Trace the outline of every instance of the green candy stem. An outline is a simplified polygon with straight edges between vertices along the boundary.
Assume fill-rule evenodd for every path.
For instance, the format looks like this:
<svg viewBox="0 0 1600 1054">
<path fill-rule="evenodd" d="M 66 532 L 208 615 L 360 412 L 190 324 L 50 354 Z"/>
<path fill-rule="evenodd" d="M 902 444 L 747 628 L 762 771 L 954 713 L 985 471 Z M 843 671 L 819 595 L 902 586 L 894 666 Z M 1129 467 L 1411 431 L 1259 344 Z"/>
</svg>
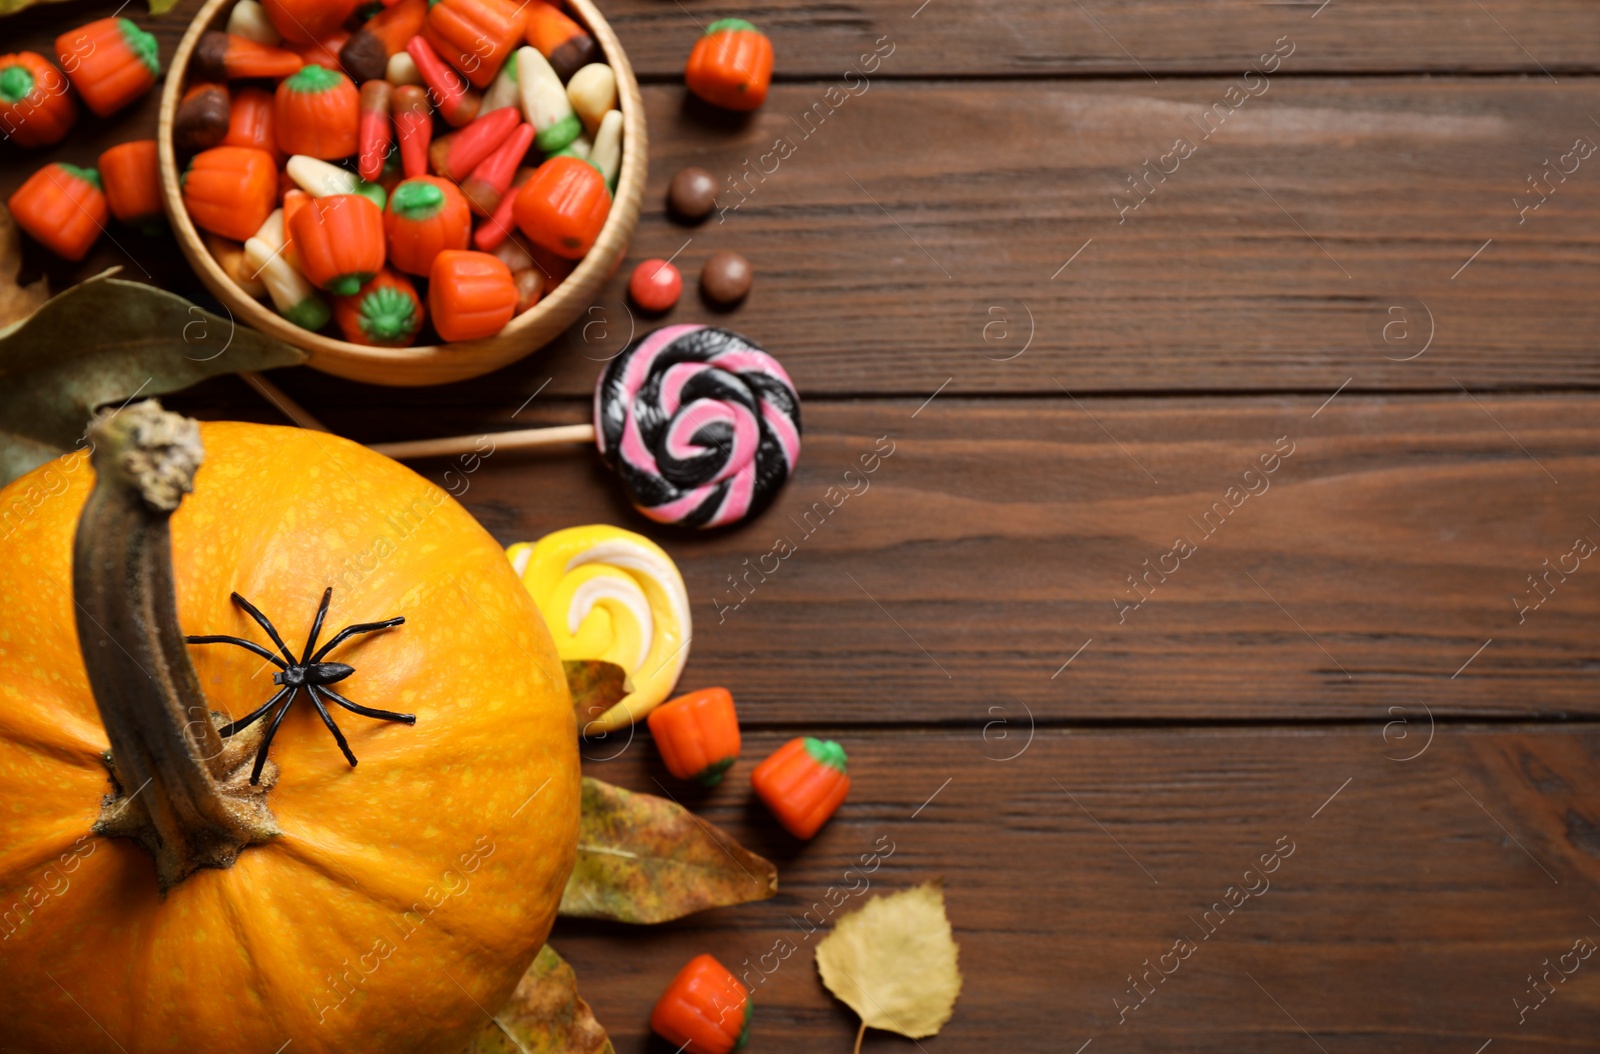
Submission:
<svg viewBox="0 0 1600 1054">
<path fill-rule="evenodd" d="M 843 772 L 847 771 L 847 759 L 845 751 L 839 743 L 829 740 L 821 740 L 810 737 L 804 737 L 804 746 L 808 754 L 819 763 Z"/>
<path fill-rule="evenodd" d="M 0 72 L 0 98 L 10 104 L 15 104 L 28 96 L 33 91 L 35 80 L 31 73 L 21 65 L 13 65 Z"/>
<path fill-rule="evenodd" d="M 133 53 L 147 68 L 153 77 L 160 77 L 161 69 L 158 53 L 158 43 L 153 35 L 141 29 L 133 22 L 126 18 L 118 18 L 118 27 L 125 42 Z"/>
<path fill-rule="evenodd" d="M 408 221 L 420 221 L 430 219 L 438 213 L 444 205 L 445 197 L 443 192 L 437 185 L 419 180 L 407 180 L 396 187 L 391 196 L 390 207 L 395 214 Z"/>
<path fill-rule="evenodd" d="M 92 185 L 98 190 L 103 189 L 101 178 L 96 169 L 77 166 L 59 161 L 56 166 L 72 175 Z"/>
<path fill-rule="evenodd" d="M 535 144 L 542 153 L 552 155 L 570 145 L 582 131 L 581 121 L 575 114 L 569 113 L 535 135 Z"/>
<path fill-rule="evenodd" d="M 331 320 L 331 308 L 322 298 L 312 295 L 283 313 L 285 319 L 307 330 L 314 332 L 321 330 Z"/>
<path fill-rule="evenodd" d="M 745 1017 L 741 1032 L 734 1045 L 735 1050 L 742 1050 L 748 1043 L 755 1007 L 753 999 L 747 996 Z"/>
<path fill-rule="evenodd" d="M 359 180 L 354 193 L 371 201 L 381 210 L 385 207 L 387 195 L 381 183 L 375 183 Z"/>
<path fill-rule="evenodd" d="M 695 780 L 705 786 L 715 786 L 721 782 L 726 772 L 734 763 L 736 759 L 731 757 L 713 763 L 696 775 Z"/>
<path fill-rule="evenodd" d="M 330 293 L 337 296 L 352 296 L 359 292 L 362 286 L 373 277 L 373 273 L 352 273 L 338 276 L 331 280 L 325 288 Z"/>
<path fill-rule="evenodd" d="M 410 337 L 417 327 L 416 306 L 412 299 L 395 287 L 386 286 L 370 291 L 362 300 L 360 306 L 360 328 L 373 340 L 382 343 L 402 342 Z"/>
<path fill-rule="evenodd" d="M 330 90 L 338 86 L 342 78 L 338 73 L 318 65 L 313 64 L 304 66 L 284 82 L 291 91 L 302 93 L 317 93 Z"/>
<path fill-rule="evenodd" d="M 737 18 L 727 18 L 714 21 L 705 29 L 705 36 L 725 31 L 732 32 L 743 31 L 754 32 L 760 34 L 761 32 L 754 24 L 746 20 Z"/>
</svg>

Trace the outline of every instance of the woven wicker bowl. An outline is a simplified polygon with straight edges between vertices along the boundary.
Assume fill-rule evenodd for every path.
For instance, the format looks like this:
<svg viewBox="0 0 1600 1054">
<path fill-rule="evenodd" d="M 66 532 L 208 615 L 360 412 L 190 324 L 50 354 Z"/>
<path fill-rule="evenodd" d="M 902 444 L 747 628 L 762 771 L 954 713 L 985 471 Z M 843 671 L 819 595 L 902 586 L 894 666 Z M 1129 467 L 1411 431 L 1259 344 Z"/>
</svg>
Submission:
<svg viewBox="0 0 1600 1054">
<path fill-rule="evenodd" d="M 173 58 L 161 100 L 158 139 L 164 203 L 181 248 L 205 286 L 232 312 L 234 319 L 310 352 L 310 367 L 357 381 L 392 386 L 417 386 L 447 383 L 482 375 L 524 357 L 552 340 L 586 309 L 625 254 L 637 224 L 647 169 L 647 139 L 641 95 L 630 65 L 612 29 L 589 0 L 569 0 L 573 13 L 588 27 L 614 71 L 624 124 L 622 163 L 611 212 L 594 246 L 568 278 L 534 307 L 511 321 L 499 334 L 481 340 L 395 349 L 363 346 L 309 332 L 289 322 L 239 288 L 212 257 L 183 204 L 171 132 L 178 104 L 188 84 L 189 61 L 203 31 L 223 28 L 234 0 L 208 0 L 188 29 Z"/>
</svg>

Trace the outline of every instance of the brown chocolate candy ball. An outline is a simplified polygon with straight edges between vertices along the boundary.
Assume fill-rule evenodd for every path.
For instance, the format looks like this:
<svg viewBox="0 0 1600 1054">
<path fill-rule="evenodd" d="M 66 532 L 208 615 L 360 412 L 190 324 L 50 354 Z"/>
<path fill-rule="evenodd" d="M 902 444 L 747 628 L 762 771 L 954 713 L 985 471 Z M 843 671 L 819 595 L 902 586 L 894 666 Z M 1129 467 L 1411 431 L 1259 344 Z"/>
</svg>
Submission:
<svg viewBox="0 0 1600 1054">
<path fill-rule="evenodd" d="M 669 203 L 674 212 L 684 219 L 699 221 L 708 216 L 714 208 L 717 185 L 712 175 L 702 167 L 690 166 L 679 170 L 671 180 L 668 197 Z"/>
<path fill-rule="evenodd" d="M 715 254 L 706 261 L 700 277 L 701 292 L 706 299 L 717 305 L 732 305 L 743 299 L 751 288 L 753 277 L 751 265 L 743 256 L 728 250 Z"/>
</svg>

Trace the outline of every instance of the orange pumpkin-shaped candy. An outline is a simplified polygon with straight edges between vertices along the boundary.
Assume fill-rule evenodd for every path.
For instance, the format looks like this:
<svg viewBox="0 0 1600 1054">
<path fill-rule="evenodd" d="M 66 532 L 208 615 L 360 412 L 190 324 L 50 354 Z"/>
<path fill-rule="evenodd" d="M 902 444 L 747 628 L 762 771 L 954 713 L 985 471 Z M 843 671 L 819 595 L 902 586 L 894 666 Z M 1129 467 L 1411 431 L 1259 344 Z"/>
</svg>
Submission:
<svg viewBox="0 0 1600 1054">
<path fill-rule="evenodd" d="M 153 86 L 160 73 L 157 41 L 128 18 L 108 17 L 90 23 L 61 35 L 56 40 L 58 61 L 90 110 L 103 118 L 127 105 Z"/>
<path fill-rule="evenodd" d="M 384 268 L 354 295 L 336 298 L 333 307 L 334 318 L 346 340 L 361 345 L 395 347 L 405 346 L 412 343 L 424 320 L 423 306 L 411 282 L 402 275 Z"/>
<path fill-rule="evenodd" d="M 580 790 L 575 723 L 561 662 L 538 612 L 495 540 L 447 494 L 399 464 L 331 434 L 239 423 L 195 424 L 139 402 L 90 426 L 89 449 L 47 463 L 0 491 L 0 507 L 16 511 L 0 575 L 0 801 L 25 806 L 0 809 L 0 1025 L 7 1047 L 39 1054 L 183 1054 L 200 1051 L 402 1054 L 462 1050 L 486 1022 L 481 1007 L 502 1007 L 546 938 L 575 856 Z"/>
<path fill-rule="evenodd" d="M 299 72 L 279 83 L 275 98 L 274 125 L 279 147 L 287 155 L 301 154 L 324 160 L 335 160 L 355 154 L 358 148 L 359 92 L 349 78 L 334 70 L 318 65 L 306 65 Z"/>
<path fill-rule="evenodd" d="M 40 168 L 12 194 L 6 204 L 17 224 L 58 256 L 75 261 L 83 259 L 108 220 L 108 208 L 99 173 L 94 168 L 84 168 L 64 163 L 54 163 Z"/>
<path fill-rule="evenodd" d="M 845 751 L 837 742 L 809 737 L 791 739 L 761 763 L 751 774 L 752 787 L 785 828 L 797 838 L 810 839 L 846 799 L 851 785 Z"/>
<path fill-rule="evenodd" d="M 382 268 L 384 261 L 383 213 L 369 198 L 355 193 L 312 199 L 290 217 L 286 214 L 302 273 L 314 285 L 340 296 L 353 295 Z"/>
<path fill-rule="evenodd" d="M 357 0 L 261 0 L 269 18 L 284 40 L 295 45 L 307 45 L 321 40 L 334 33 L 351 15 L 357 5 Z"/>
<path fill-rule="evenodd" d="M 111 147 L 99 156 L 99 170 L 104 190 L 111 213 L 122 223 L 152 227 L 161 219 L 163 212 L 161 193 L 157 144 L 155 140 L 136 140 Z"/>
<path fill-rule="evenodd" d="M 196 226 L 242 243 L 253 236 L 272 212 L 278 196 L 278 174 L 271 156 L 265 151 L 248 147 L 220 146 L 196 155 L 182 177 L 183 198 L 188 211 Z"/>
<path fill-rule="evenodd" d="M 753 1008 L 748 988 L 710 954 L 701 954 L 692 959 L 677 975 L 655 1006 L 650 1019 L 652 1030 L 680 1051 L 689 1054 L 727 1054 L 743 1047 L 747 1041 Z"/>
<path fill-rule="evenodd" d="M 0 136 L 26 148 L 52 144 L 63 139 L 76 120 L 76 108 L 68 92 L 68 80 L 43 57 L 33 52 L 0 56 Z"/>
<path fill-rule="evenodd" d="M 685 69 L 685 82 L 692 92 L 713 105 L 736 111 L 746 111 L 758 108 L 765 101 L 772 73 L 774 57 L 771 42 L 757 27 L 744 19 L 730 18 L 713 21 L 694 45 Z"/>
<path fill-rule="evenodd" d="M 558 255 L 572 259 L 582 258 L 593 245 L 608 216 L 612 200 L 604 178 L 591 164 L 570 156 L 555 156 L 544 162 L 518 191 L 513 206 L 513 215 L 518 226 L 531 241 Z"/>
<path fill-rule="evenodd" d="M 445 250 L 436 257 L 429 277 L 429 310 L 436 330 L 445 341 L 474 340 L 494 335 L 514 317 L 521 295 L 507 265 L 496 256 L 476 251 Z"/>
<path fill-rule="evenodd" d="M 707 786 L 716 785 L 740 754 L 741 737 L 732 695 L 725 688 L 707 688 L 681 696 L 650 711 L 647 720 L 663 761 L 671 774 L 678 779 L 694 779 Z"/>
<path fill-rule="evenodd" d="M 277 161 L 281 156 L 274 130 L 275 99 L 272 93 L 257 87 L 245 87 L 233 93 L 230 114 L 229 130 L 223 141 L 224 145 L 251 147 L 267 151 Z"/>
<path fill-rule="evenodd" d="M 471 214 L 469 205 L 455 184 L 446 179 L 430 176 L 417 176 L 405 180 L 395 187 L 386 206 L 384 218 L 390 265 L 410 274 L 425 277 L 430 274 L 434 260 L 441 251 L 466 249 L 471 231 Z"/>
</svg>

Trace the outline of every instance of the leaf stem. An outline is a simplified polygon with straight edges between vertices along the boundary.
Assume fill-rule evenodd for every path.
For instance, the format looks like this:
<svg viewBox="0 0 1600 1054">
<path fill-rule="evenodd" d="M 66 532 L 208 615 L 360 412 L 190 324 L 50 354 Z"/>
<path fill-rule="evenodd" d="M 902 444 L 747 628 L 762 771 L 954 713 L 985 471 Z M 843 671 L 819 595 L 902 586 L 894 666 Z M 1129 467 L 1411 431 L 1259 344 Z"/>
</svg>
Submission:
<svg viewBox="0 0 1600 1054">
<path fill-rule="evenodd" d="M 855 1042 L 853 1054 L 860 1054 L 862 1044 L 867 1027 L 867 1023 L 863 1020 L 858 1031 Z"/>
</svg>

